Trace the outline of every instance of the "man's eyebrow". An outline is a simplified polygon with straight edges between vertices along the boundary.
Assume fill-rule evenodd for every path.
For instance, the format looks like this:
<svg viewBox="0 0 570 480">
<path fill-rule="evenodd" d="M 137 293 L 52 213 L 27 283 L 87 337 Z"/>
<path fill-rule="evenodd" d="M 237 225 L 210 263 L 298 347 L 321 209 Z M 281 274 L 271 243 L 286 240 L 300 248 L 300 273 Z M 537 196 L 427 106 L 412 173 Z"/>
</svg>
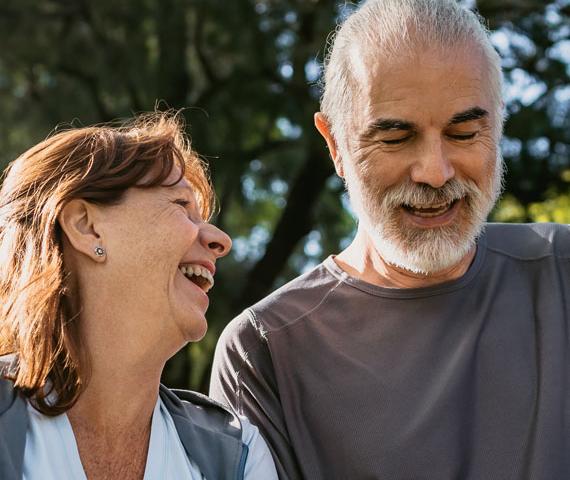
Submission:
<svg viewBox="0 0 570 480">
<path fill-rule="evenodd" d="M 416 125 L 411 122 L 403 120 L 397 119 L 383 118 L 379 118 L 374 121 L 370 124 L 362 135 L 363 138 L 367 138 L 372 136 L 379 131 L 401 130 L 406 131 L 411 131 L 416 129 Z"/>
<path fill-rule="evenodd" d="M 448 125 L 453 125 L 461 123 L 466 122 L 477 120 L 484 118 L 488 116 L 488 112 L 480 107 L 474 107 L 467 110 L 458 113 L 453 116 L 450 121 Z"/>
</svg>

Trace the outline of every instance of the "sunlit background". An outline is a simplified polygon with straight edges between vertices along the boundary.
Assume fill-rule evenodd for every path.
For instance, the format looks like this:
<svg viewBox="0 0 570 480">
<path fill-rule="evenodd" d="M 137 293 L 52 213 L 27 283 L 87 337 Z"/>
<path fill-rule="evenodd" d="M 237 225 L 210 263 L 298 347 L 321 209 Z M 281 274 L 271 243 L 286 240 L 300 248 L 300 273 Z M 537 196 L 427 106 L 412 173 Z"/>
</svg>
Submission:
<svg viewBox="0 0 570 480">
<path fill-rule="evenodd" d="M 0 162 L 4 165 L 59 126 L 63 128 L 103 122 L 158 108 L 183 108 L 194 147 L 209 161 L 221 209 L 215 221 L 234 238 L 233 254 L 221 262 L 209 314 L 210 331 L 205 339 L 170 360 L 164 379 L 168 385 L 206 390 L 213 347 L 222 328 L 234 315 L 292 277 L 313 267 L 328 255 L 348 245 L 355 227 L 341 181 L 335 177 L 325 146 L 312 125 L 313 112 L 318 111 L 319 79 L 328 37 L 336 22 L 357 7 L 354 3 L 317 0 L 1 0 L 0 9 Z M 506 191 L 490 220 L 507 222 L 550 221 L 570 223 L 570 0 L 482 0 L 463 2 L 486 17 L 495 47 L 501 53 L 506 76 L 505 100 L 508 116 L 502 148 L 508 168 Z"/>
</svg>

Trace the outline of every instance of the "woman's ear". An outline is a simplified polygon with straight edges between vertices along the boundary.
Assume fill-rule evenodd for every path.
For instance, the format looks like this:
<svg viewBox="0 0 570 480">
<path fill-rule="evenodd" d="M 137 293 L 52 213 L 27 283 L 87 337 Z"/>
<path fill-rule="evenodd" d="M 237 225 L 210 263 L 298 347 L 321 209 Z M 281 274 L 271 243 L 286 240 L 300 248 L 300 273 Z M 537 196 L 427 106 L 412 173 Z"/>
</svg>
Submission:
<svg viewBox="0 0 570 480">
<path fill-rule="evenodd" d="M 79 252 L 98 262 L 105 261 L 105 251 L 102 239 L 97 230 L 96 219 L 98 211 L 96 206 L 82 199 L 73 199 L 64 206 L 58 217 L 59 224 L 72 247 Z"/>
<path fill-rule="evenodd" d="M 320 112 L 316 112 L 314 116 L 314 122 L 315 126 L 326 142 L 337 173 L 339 177 L 344 178 L 344 171 L 340 155 L 339 155 L 336 143 L 331 131 L 329 123 L 324 115 Z"/>
</svg>

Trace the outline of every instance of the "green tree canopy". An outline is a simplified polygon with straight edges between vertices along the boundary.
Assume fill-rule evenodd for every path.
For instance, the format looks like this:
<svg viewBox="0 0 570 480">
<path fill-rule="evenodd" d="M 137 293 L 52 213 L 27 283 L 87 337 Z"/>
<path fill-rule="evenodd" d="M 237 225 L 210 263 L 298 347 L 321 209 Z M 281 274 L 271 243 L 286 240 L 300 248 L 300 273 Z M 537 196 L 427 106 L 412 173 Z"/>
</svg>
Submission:
<svg viewBox="0 0 570 480">
<path fill-rule="evenodd" d="M 213 346 L 223 326 L 236 314 L 280 284 L 347 245 L 355 226 L 347 207 L 342 183 L 336 178 L 325 147 L 312 124 L 320 93 L 318 85 L 327 39 L 335 24 L 355 7 L 342 1 L 324 0 L 4 0 L 0 6 L 0 102 L 3 120 L 0 124 L 0 161 L 4 165 L 59 125 L 84 125 L 107 121 L 158 108 L 183 108 L 194 147 L 209 161 L 221 208 L 215 221 L 234 238 L 234 252 L 221 263 L 209 313 L 210 332 L 204 341 L 177 355 L 166 370 L 167 383 L 205 390 Z M 494 43 L 503 56 L 507 83 L 505 94 L 508 115 L 503 150 L 508 169 L 506 193 L 493 218 L 503 221 L 552 220 L 569 222 L 570 142 L 570 0 L 482 0 L 468 3 L 489 21 Z"/>
</svg>

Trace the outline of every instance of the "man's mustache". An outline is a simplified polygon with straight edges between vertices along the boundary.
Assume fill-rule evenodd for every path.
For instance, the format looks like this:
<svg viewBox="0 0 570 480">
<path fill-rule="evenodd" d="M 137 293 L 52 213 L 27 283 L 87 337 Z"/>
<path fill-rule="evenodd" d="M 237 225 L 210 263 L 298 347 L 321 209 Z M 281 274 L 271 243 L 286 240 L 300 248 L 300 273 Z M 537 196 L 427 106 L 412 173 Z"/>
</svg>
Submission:
<svg viewBox="0 0 570 480">
<path fill-rule="evenodd" d="M 450 203 L 459 199 L 479 196 L 482 192 L 472 181 L 466 180 L 464 181 L 452 178 L 441 187 L 437 188 L 431 186 L 427 184 L 418 183 L 408 180 L 400 184 L 385 190 L 382 195 L 382 201 L 383 207 L 389 209 L 398 208 L 404 205 L 433 205 L 445 203 Z"/>
</svg>

